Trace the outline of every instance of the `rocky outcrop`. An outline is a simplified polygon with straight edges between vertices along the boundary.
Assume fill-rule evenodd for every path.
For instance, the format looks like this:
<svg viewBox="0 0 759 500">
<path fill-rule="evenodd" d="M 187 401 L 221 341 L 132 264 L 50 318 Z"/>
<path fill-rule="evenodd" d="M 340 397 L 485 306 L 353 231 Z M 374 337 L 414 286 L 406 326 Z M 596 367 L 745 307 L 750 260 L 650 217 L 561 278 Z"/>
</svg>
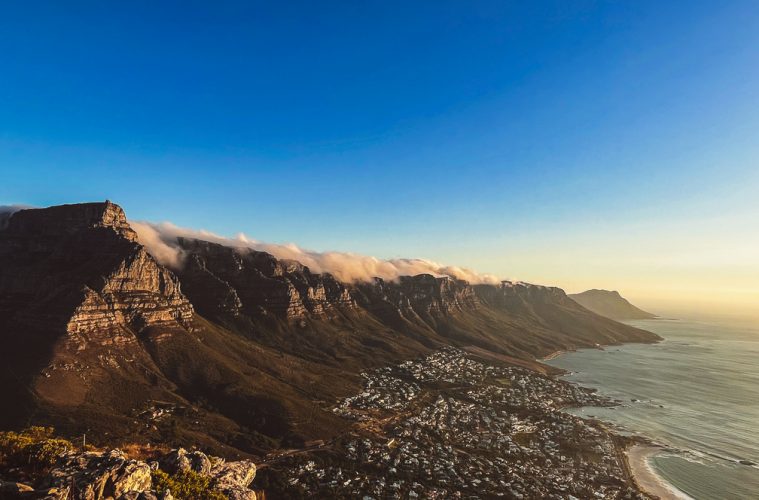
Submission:
<svg viewBox="0 0 759 500">
<path fill-rule="evenodd" d="M 192 471 L 204 475 L 210 475 L 212 466 L 211 461 L 207 455 L 202 452 L 198 451 L 187 452 L 183 447 L 170 452 L 158 461 L 160 469 L 170 474 L 175 474 L 178 472 Z"/>
<path fill-rule="evenodd" d="M 181 448 L 172 451 L 153 463 L 154 467 L 142 461 L 130 459 L 117 449 L 105 452 L 96 451 L 64 454 L 58 458 L 58 463 L 48 472 L 34 481 L 36 488 L 28 484 L 0 480 L 0 499 L 95 500 L 173 500 L 174 496 L 165 487 L 153 481 L 154 468 L 182 481 L 182 473 L 191 471 L 207 479 L 206 492 L 216 491 L 233 500 L 256 500 L 256 493 L 248 488 L 256 476 L 256 465 L 248 460 L 227 462 L 217 457 L 213 458 L 213 468 L 211 458 L 199 451 L 188 452 Z"/>
<path fill-rule="evenodd" d="M 230 500 L 256 500 L 256 494 L 248 488 L 256 476 L 256 467 L 253 462 L 246 460 L 232 462 L 220 462 L 211 470 L 212 484 L 215 488 L 223 492 Z"/>
<path fill-rule="evenodd" d="M 48 485 L 62 491 L 67 491 L 67 498 L 78 500 L 97 500 L 111 498 L 118 499 L 131 492 L 139 493 L 151 490 L 152 486 L 151 470 L 148 464 L 139 461 L 126 458 L 118 449 L 106 453 L 96 452 L 90 452 L 69 455 L 62 458 L 61 463 L 48 474 Z"/>
<path fill-rule="evenodd" d="M 170 452 L 158 461 L 160 469 L 170 474 L 176 474 L 180 472 L 192 471 L 210 478 L 210 483 L 213 488 L 223 493 L 228 498 L 235 500 L 256 500 L 256 494 L 248 488 L 254 479 L 257 471 L 255 464 L 251 461 L 245 460 L 229 462 L 217 457 L 212 461 L 207 455 L 199 451 L 186 452 L 182 447 Z"/>
<path fill-rule="evenodd" d="M 125 327 L 139 331 L 148 326 L 171 324 L 189 328 L 194 310 L 181 291 L 179 281 L 169 270 L 159 264 L 138 242 L 136 233 L 131 229 L 121 208 L 109 202 L 21 210 L 11 216 L 5 229 L 0 232 L 0 314 L 5 313 L 21 323 L 48 330 L 63 330 L 70 334 Z"/>
</svg>

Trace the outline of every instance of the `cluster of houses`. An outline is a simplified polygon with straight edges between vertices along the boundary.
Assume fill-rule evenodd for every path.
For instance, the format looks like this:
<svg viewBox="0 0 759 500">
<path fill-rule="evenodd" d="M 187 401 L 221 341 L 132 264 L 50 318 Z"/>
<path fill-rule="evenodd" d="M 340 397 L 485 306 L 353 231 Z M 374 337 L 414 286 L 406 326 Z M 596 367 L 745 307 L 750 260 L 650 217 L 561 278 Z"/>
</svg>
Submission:
<svg viewBox="0 0 759 500">
<path fill-rule="evenodd" d="M 330 449 L 296 458 L 287 469 L 288 494 L 294 497 L 311 495 L 370 499 L 393 498 L 531 498 L 564 499 L 578 498 L 641 499 L 646 497 L 633 487 L 626 475 L 620 452 L 609 432 L 593 423 L 560 410 L 568 406 L 609 405 L 611 401 L 566 382 L 515 367 L 495 366 L 470 359 L 463 350 L 447 348 L 420 359 L 366 373 L 364 391 L 342 401 L 334 409 L 335 413 L 357 420 L 353 432 L 335 441 Z"/>
<path fill-rule="evenodd" d="M 359 420 L 368 420 L 372 417 L 369 412 L 359 410 L 397 411 L 405 409 L 415 400 L 421 391 L 420 386 L 413 381 L 400 379 L 394 372 L 394 367 L 386 367 L 375 370 L 371 374 L 362 373 L 364 380 L 364 391 L 354 396 L 345 398 L 331 411 L 342 416 Z"/>
</svg>

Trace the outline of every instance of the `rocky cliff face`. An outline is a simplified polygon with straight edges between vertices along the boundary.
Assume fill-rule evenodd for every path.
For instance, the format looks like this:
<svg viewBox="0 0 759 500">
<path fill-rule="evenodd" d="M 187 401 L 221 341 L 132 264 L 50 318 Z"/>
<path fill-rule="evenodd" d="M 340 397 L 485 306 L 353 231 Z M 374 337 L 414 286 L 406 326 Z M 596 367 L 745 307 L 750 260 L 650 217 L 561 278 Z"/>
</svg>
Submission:
<svg viewBox="0 0 759 500">
<path fill-rule="evenodd" d="M 186 256 L 185 267 L 178 273 L 189 297 L 202 313 L 214 317 L 220 314 L 236 315 L 242 313 L 252 317 L 269 316 L 290 320 L 301 318 L 307 315 L 321 317 L 336 313 L 339 309 L 353 309 L 356 305 L 346 286 L 327 274 L 315 274 L 298 262 L 278 260 L 268 253 L 228 247 L 209 242 L 191 239 L 180 239 L 179 243 Z"/>
<path fill-rule="evenodd" d="M 474 286 L 475 293 L 481 301 L 491 306 L 503 309 L 512 310 L 518 307 L 530 304 L 546 303 L 561 304 L 566 305 L 569 301 L 564 291 L 560 288 L 543 286 L 520 282 L 504 281 L 498 285 L 493 285 L 483 284 Z"/>
<path fill-rule="evenodd" d="M 522 356 L 541 354 L 556 348 L 588 347 L 597 344 L 656 340 L 654 335 L 609 321 L 581 307 L 558 288 L 505 281 L 498 285 L 471 285 L 465 281 L 429 275 L 405 276 L 392 282 L 377 278 L 367 283 L 340 283 L 328 274 L 315 274 L 298 262 L 279 260 L 269 254 L 244 248 L 232 248 L 200 240 L 180 238 L 178 242 L 185 256 L 185 267 L 178 272 L 184 289 L 201 314 L 214 318 L 274 318 L 300 324 L 306 319 L 318 321 L 331 318 L 346 317 L 351 323 L 344 329 L 357 331 L 354 317 L 368 315 L 384 326 L 411 336 L 427 345 L 453 341 Z M 323 332 L 322 337 L 311 339 L 313 349 L 332 351 L 333 341 Z M 295 336 L 296 342 L 306 341 L 304 336 Z"/>
<path fill-rule="evenodd" d="M 5 229 L 0 232 L 0 311 L 20 322 L 43 329 L 64 330 L 71 334 L 124 326 L 138 331 L 148 326 L 172 324 L 189 327 L 193 314 L 192 306 L 182 293 L 177 278 L 157 262 L 137 241 L 136 233 L 131 229 L 121 208 L 110 202 L 21 210 L 11 216 Z"/>
<path fill-rule="evenodd" d="M 437 314 L 453 314 L 464 309 L 476 309 L 478 305 L 478 300 L 473 289 L 466 281 L 458 280 L 448 277 L 435 277 L 430 275 L 402 276 L 397 286 L 407 298 L 418 313 Z"/>
<path fill-rule="evenodd" d="M 426 274 L 414 276 L 404 276 L 397 282 L 390 282 L 377 278 L 371 283 L 355 283 L 352 288 L 352 293 L 360 307 L 387 321 L 398 320 L 422 324 L 433 328 L 437 318 L 449 317 L 466 310 L 474 310 L 480 305 L 474 290 L 467 282 L 447 277 L 436 277 Z"/>
</svg>

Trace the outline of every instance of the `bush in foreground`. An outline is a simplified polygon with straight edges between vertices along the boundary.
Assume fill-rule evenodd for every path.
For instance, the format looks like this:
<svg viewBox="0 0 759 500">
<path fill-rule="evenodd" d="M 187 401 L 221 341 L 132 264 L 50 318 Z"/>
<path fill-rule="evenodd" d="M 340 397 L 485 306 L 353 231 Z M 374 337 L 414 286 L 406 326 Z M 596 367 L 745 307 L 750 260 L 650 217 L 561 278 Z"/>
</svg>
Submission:
<svg viewBox="0 0 759 500">
<path fill-rule="evenodd" d="M 46 469 L 53 465 L 59 456 L 74 449 L 74 445 L 68 440 L 54 437 L 54 429 L 50 427 L 31 427 L 19 432 L 0 432 L 0 465 L 28 468 L 35 470 Z"/>
<path fill-rule="evenodd" d="M 153 485 L 154 489 L 160 494 L 169 489 L 174 497 L 186 500 L 226 500 L 226 496 L 217 490 L 211 488 L 209 478 L 193 471 L 182 471 L 172 475 L 160 470 L 156 470 L 152 472 Z"/>
</svg>

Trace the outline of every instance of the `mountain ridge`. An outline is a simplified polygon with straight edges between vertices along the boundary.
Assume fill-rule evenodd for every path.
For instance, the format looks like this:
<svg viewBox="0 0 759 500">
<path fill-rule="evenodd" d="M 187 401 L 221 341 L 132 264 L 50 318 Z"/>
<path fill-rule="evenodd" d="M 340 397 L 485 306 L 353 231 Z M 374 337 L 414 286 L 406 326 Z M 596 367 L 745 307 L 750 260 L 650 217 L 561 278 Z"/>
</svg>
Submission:
<svg viewBox="0 0 759 500">
<path fill-rule="evenodd" d="M 346 424 L 328 410 L 329 402 L 357 390 L 362 370 L 391 362 L 413 358 L 449 344 L 532 362 L 551 351 L 632 341 L 653 342 L 659 337 L 596 315 L 568 298 L 561 289 L 509 282 L 493 285 L 473 285 L 453 278 L 418 275 L 390 281 L 343 283 L 328 274 L 316 274 L 296 261 L 279 260 L 264 252 L 229 247 L 196 239 L 180 239 L 186 258 L 184 267 L 173 271 L 158 263 L 139 242 L 122 209 L 110 201 L 15 211 L 0 234 L 0 364 L 0 395 L 16 403 L 0 419 L 5 427 L 32 421 L 52 424 L 71 434 L 88 430 L 94 441 L 120 439 L 197 444 L 224 454 L 259 455 L 279 446 L 330 436 Z M 156 404 L 165 405 L 169 416 L 157 421 L 149 416 Z"/>
</svg>

